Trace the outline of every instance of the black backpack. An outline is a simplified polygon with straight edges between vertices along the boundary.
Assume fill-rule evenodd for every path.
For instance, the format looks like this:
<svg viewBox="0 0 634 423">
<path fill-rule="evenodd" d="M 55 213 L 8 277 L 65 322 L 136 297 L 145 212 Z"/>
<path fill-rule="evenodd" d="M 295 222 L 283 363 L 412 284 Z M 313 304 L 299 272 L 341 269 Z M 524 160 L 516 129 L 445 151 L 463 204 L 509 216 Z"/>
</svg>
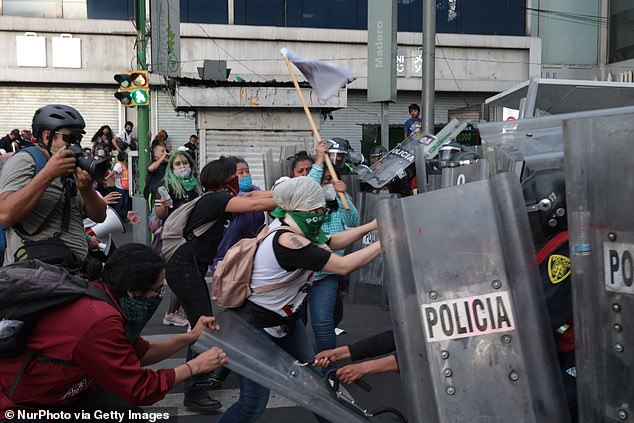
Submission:
<svg viewBox="0 0 634 423">
<path fill-rule="evenodd" d="M 60 364 L 66 366 L 76 366 L 72 361 L 53 358 L 25 349 L 26 342 L 31 331 L 40 317 L 56 308 L 73 302 L 85 296 L 106 302 L 117 308 L 112 300 L 106 292 L 85 280 L 71 274 L 65 269 L 39 261 L 35 259 L 16 263 L 0 268 L 0 360 L 25 355 L 22 364 L 9 390 L 9 399 L 13 400 L 14 393 L 23 374 L 32 359 L 44 364 Z"/>
<path fill-rule="evenodd" d="M 65 269 L 45 263 L 35 259 L 23 261 L 0 268 L 0 358 L 11 358 L 24 354 L 26 341 L 31 330 L 40 317 L 53 309 L 73 302 L 85 295 L 115 305 L 106 292 L 82 279 L 71 274 Z"/>
</svg>

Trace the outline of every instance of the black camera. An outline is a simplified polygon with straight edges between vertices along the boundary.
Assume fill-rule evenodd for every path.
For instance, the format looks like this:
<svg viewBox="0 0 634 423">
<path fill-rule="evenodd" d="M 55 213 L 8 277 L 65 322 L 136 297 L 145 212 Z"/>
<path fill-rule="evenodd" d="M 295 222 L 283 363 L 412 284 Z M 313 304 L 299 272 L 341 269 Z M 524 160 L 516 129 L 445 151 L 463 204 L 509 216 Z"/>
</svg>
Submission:
<svg viewBox="0 0 634 423">
<path fill-rule="evenodd" d="M 109 161 L 107 158 L 95 159 L 91 155 L 86 153 L 79 144 L 71 144 L 67 147 L 75 156 L 77 166 L 83 170 L 87 171 L 95 181 L 100 181 L 104 179 L 109 169 Z"/>
</svg>

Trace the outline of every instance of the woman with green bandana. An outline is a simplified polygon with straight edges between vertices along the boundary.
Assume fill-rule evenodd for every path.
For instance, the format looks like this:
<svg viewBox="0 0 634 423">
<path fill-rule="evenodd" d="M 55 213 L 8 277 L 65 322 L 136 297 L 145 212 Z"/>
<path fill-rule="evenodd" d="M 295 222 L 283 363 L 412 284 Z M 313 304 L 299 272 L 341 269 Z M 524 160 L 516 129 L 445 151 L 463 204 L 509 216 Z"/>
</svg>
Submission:
<svg viewBox="0 0 634 423">
<path fill-rule="evenodd" d="M 163 198 L 159 192 L 153 194 L 153 198 L 157 198 L 155 208 L 156 216 L 163 221 L 177 208 L 199 196 L 202 191 L 200 184 L 192 171 L 191 165 L 193 161 L 187 152 L 179 151 L 171 155 L 168 162 L 162 186 L 166 189 L 169 194 L 169 198 Z M 178 298 L 173 294 L 171 294 L 169 308 L 163 319 L 163 325 L 186 326 L 190 323 L 180 312 L 181 304 Z"/>
<path fill-rule="evenodd" d="M 279 179 L 273 189 L 273 197 L 278 207 L 271 213 L 276 219 L 269 225 L 269 229 L 282 228 L 272 232 L 262 241 L 255 255 L 251 280 L 251 288 L 264 287 L 282 282 L 290 282 L 283 287 L 266 292 L 252 294 L 236 312 L 254 327 L 270 337 L 273 341 L 301 362 L 312 362 L 315 355 L 300 317 L 303 301 L 309 291 L 314 271 L 325 271 L 345 275 L 367 264 L 381 253 L 379 242 L 345 256 L 334 255 L 333 250 L 342 249 L 360 239 L 367 233 L 377 229 L 376 221 L 345 231 L 328 236 L 320 229 L 326 213 L 324 192 L 319 184 L 309 177 Z M 217 422 L 220 423 L 255 422 L 266 409 L 270 390 L 240 375 L 240 397 Z"/>
</svg>

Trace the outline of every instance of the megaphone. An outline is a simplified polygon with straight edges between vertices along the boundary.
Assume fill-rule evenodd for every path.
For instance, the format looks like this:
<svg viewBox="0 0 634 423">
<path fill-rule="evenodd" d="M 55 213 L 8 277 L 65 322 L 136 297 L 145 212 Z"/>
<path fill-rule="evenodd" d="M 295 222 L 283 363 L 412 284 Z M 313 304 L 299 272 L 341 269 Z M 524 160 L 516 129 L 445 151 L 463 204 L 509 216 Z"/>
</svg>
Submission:
<svg viewBox="0 0 634 423">
<path fill-rule="evenodd" d="M 100 239 L 105 239 L 109 235 L 116 233 L 125 233 L 126 231 L 125 226 L 123 222 L 117 212 L 112 208 L 108 206 L 106 212 L 106 217 L 104 221 L 100 223 L 97 223 L 93 226 L 91 228 L 96 237 Z"/>
</svg>

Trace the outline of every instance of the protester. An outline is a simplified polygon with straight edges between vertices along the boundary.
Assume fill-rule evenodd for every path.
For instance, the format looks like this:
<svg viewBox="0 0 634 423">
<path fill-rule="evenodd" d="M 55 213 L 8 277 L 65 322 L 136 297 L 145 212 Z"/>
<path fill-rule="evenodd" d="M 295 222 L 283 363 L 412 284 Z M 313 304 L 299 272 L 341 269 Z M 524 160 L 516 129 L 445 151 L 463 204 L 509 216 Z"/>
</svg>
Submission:
<svg viewBox="0 0 634 423">
<path fill-rule="evenodd" d="M 113 177 L 114 179 L 114 190 L 120 194 L 118 201 L 114 208 L 122 219 L 125 219 L 129 208 L 129 182 L 128 159 L 127 152 L 123 151 L 118 153 L 117 157 L 117 161 L 112 169 L 106 179 Z"/>
<path fill-rule="evenodd" d="M 266 237 L 260 245 L 254 259 L 251 286 L 257 288 L 295 278 L 291 284 L 281 288 L 251 295 L 243 306 L 235 310 L 245 320 L 298 360 L 304 362 L 312 361 L 314 354 L 303 324 L 299 318 L 301 308 L 308 291 L 314 271 L 325 271 L 340 274 L 346 274 L 365 265 L 381 253 L 379 242 L 344 257 L 331 253 L 331 249 L 340 249 L 355 242 L 369 232 L 377 229 L 376 221 L 362 226 L 332 235 L 329 239 L 321 230 L 325 209 L 325 198 L 322 188 L 309 177 L 299 177 L 279 182 L 273 189 L 273 196 L 278 206 L 272 214 L 278 218 L 268 227 L 275 228 L 283 226 L 289 230 L 279 230 Z M 230 407 L 217 423 L 255 422 L 262 414 L 268 401 L 269 390 L 247 378 L 240 376 L 240 399 Z"/>
<path fill-rule="evenodd" d="M 147 169 L 148 173 L 144 190 L 144 198 L 149 199 L 151 193 L 154 193 L 160 185 L 164 177 L 169 159 L 169 154 L 163 145 L 157 144 L 151 148 L 152 156 L 152 161 Z"/>
<path fill-rule="evenodd" d="M 263 212 L 255 212 L 253 213 L 243 213 L 235 214 L 232 219 L 231 225 L 225 232 L 218 248 L 216 256 L 213 260 L 212 271 L 215 266 L 225 255 L 229 248 L 241 239 L 246 238 L 254 238 L 264 223 L 265 217 Z M 249 167 L 247 162 L 241 157 L 232 156 L 228 158 L 236 164 L 236 174 L 240 191 L 238 195 L 241 196 L 253 191 L 260 191 L 260 187 L 253 185 Z"/>
<path fill-rule="evenodd" d="M 360 222 L 360 216 L 350 197 L 346 192 L 346 184 L 341 180 L 334 181 L 328 170 L 324 170 L 324 161 L 326 152 L 324 143 L 320 143 L 316 149 L 316 159 L 308 175 L 308 176 L 323 186 L 326 200 L 326 206 L 330 212 L 323 217 L 322 231 L 329 236 L 346 230 L 358 226 Z M 324 272 L 317 272 L 314 277 L 314 282 L 308 297 L 311 326 L 315 336 L 317 351 L 336 348 L 335 322 L 335 312 L 340 290 L 340 277 L 334 273 Z M 338 197 L 337 193 L 343 193 L 347 199 L 348 209 L 344 209 L 343 201 Z M 336 254 L 343 255 L 343 250 L 338 250 Z"/>
<path fill-rule="evenodd" d="M 113 134 L 111 129 L 108 125 L 104 125 L 98 129 L 93 136 L 91 141 L 92 143 L 92 157 L 110 157 L 112 152 L 115 148 L 113 141 Z"/>
<path fill-rule="evenodd" d="M 168 143 L 167 138 L 168 140 L 168 134 L 166 130 L 162 129 L 156 134 L 156 135 L 152 141 L 151 146 L 153 148 L 157 145 L 162 145 L 165 149 L 168 153 L 170 149 Z"/>
<path fill-rule="evenodd" d="M 126 244 L 115 252 L 105 266 L 102 280 L 93 284 L 105 294 L 107 301 L 86 296 L 43 315 L 35 325 L 27 340 L 26 349 L 60 361 L 48 362 L 23 355 L 10 359 L 0 359 L 0 418 L 8 417 L 7 410 L 53 407 L 57 410 L 71 408 L 88 410 L 150 405 L 162 399 L 173 386 L 191 377 L 214 369 L 228 362 L 223 351 L 215 347 L 176 367 L 155 371 L 144 367 L 164 360 L 196 341 L 203 331 L 217 329 L 213 317 L 202 316 L 190 333 L 182 334 L 158 341 L 147 341 L 138 335 L 159 304 L 164 291 L 164 264 L 160 256 L 142 244 Z M 17 376 L 18 384 L 11 389 Z M 71 361 L 72 365 L 60 362 Z"/>
<path fill-rule="evenodd" d="M 359 363 L 353 363 L 344 366 L 336 370 L 336 376 L 343 382 L 347 384 L 351 384 L 359 380 L 367 375 L 390 372 L 396 372 L 399 370 L 393 331 L 390 330 L 353 343 L 349 345 L 344 346 L 322 351 L 315 355 L 314 360 L 314 365 L 325 368 L 329 368 L 334 363 L 342 360 L 349 359 L 353 362 L 384 355 L 387 356 L 376 359 L 370 360 Z"/>
<path fill-rule="evenodd" d="M 0 149 L 4 150 L 6 153 L 15 152 L 19 151 L 19 141 L 21 140 L 20 133 L 20 129 L 13 129 L 10 133 L 0 139 Z"/>
<path fill-rule="evenodd" d="M 113 138 L 113 144 L 117 151 L 119 152 L 123 151 L 128 152 L 131 150 L 137 150 L 137 140 L 132 131 L 133 131 L 134 125 L 131 121 L 127 121 L 124 126 L 124 129 L 120 131 L 117 136 Z"/>
<path fill-rule="evenodd" d="M 33 132 L 38 141 L 37 152 L 47 164 L 36 174 L 36 159 L 27 152 L 21 152 L 13 156 L 4 164 L 0 178 L 0 224 L 6 228 L 7 246 L 5 253 L 5 265 L 23 258 L 38 258 L 52 264 L 61 264 L 75 272 L 80 271 L 88 249 L 83 227 L 83 217 L 88 217 L 96 222 L 103 222 L 106 214 L 106 204 L 92 187 L 92 177 L 88 172 L 77 167 L 75 155 L 66 147 L 79 143 L 84 133 L 85 122 L 80 113 L 74 108 L 64 105 L 47 105 L 37 110 L 33 118 Z"/>
<path fill-rule="evenodd" d="M 200 195 L 202 189 L 196 177 L 192 172 L 192 159 L 186 152 L 178 151 L 173 153 L 168 162 L 162 186 L 166 188 L 170 198 L 162 198 L 158 192 L 154 193 L 152 197 L 157 198 L 155 208 L 156 216 L 163 221 L 175 210 L 187 202 L 192 200 Z M 172 293 L 168 310 L 165 315 L 163 321 L 163 325 L 187 326 L 190 322 L 178 312 L 182 305 L 177 297 Z"/>
<path fill-rule="evenodd" d="M 422 131 L 422 120 L 420 117 L 420 107 L 416 104 L 411 104 L 408 109 L 410 119 L 406 120 L 404 124 L 404 139 L 408 138 L 408 137 L 414 133 Z"/>
<path fill-rule="evenodd" d="M 307 176 L 314 162 L 314 159 L 308 155 L 307 151 L 302 151 L 295 154 L 291 159 L 291 167 L 290 165 L 291 172 L 290 176 L 293 178 L 301 176 Z"/>
<path fill-rule="evenodd" d="M 191 136 L 190 134 L 189 141 L 184 146 L 187 150 L 187 151 L 193 159 L 195 164 L 198 164 L 199 160 L 199 148 L 198 137 L 196 134 L 192 134 Z"/>
<path fill-rule="evenodd" d="M 210 229 L 201 235 L 188 239 L 186 243 L 178 248 L 166 264 L 166 279 L 171 289 L 181 301 L 189 321 L 194 322 L 202 315 L 212 315 L 211 299 L 205 277 L 209 264 L 217 254 L 217 250 L 225 232 L 229 230 L 232 224 L 232 213 L 260 212 L 270 210 L 276 206 L 269 191 L 256 191 L 238 197 L 239 189 L 235 163 L 226 157 L 208 163 L 201 171 L 200 182 L 205 192 L 192 211 L 184 229 L 184 234 L 193 234 L 193 230 L 207 223 L 214 222 Z M 220 402 L 212 398 L 210 392 L 214 382 L 209 375 L 200 375 L 193 380 L 194 384 L 188 387 L 185 392 L 184 404 L 188 407 L 201 411 L 216 410 L 222 406 Z M 188 357 L 194 357 L 195 353 L 189 348 Z"/>
</svg>

